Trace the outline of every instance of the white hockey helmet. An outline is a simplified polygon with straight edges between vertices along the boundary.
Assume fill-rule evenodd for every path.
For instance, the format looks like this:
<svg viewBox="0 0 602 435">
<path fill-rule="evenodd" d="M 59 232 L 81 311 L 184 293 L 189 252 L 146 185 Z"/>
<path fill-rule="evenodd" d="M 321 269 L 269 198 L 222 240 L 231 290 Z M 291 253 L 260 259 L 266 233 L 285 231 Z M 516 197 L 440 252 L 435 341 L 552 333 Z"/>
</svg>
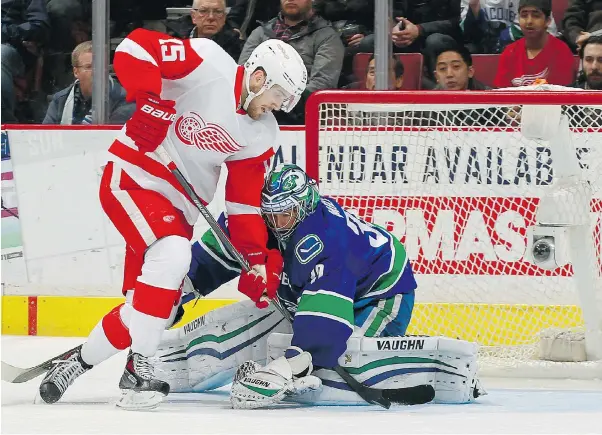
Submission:
<svg viewBox="0 0 602 435">
<path fill-rule="evenodd" d="M 301 57 L 291 45 L 276 39 L 269 39 L 256 47 L 251 54 L 244 66 L 246 73 L 246 87 L 249 94 L 243 104 L 243 109 L 247 110 L 250 103 L 254 98 L 276 85 L 280 86 L 287 94 L 279 109 L 289 113 L 298 102 L 307 85 L 307 70 Z M 255 94 L 250 89 L 250 76 L 259 68 L 263 69 L 266 75 L 265 85 Z"/>
</svg>

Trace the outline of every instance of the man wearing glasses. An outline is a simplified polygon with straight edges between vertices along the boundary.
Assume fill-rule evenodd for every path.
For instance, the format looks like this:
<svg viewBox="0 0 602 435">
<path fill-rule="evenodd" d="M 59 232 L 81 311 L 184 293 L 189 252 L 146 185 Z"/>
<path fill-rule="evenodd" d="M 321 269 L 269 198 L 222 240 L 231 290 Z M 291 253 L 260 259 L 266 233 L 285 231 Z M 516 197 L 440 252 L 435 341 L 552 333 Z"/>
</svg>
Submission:
<svg viewBox="0 0 602 435">
<path fill-rule="evenodd" d="M 187 36 L 190 38 L 207 38 L 211 39 L 223 48 L 234 60 L 238 60 L 243 46 L 243 42 L 240 38 L 240 34 L 235 31 L 230 25 L 226 23 L 226 7 L 225 0 L 194 0 L 191 12 L 191 18 L 194 26 Z"/>
<path fill-rule="evenodd" d="M 71 57 L 75 82 L 54 95 L 46 113 L 43 124 L 56 124 L 67 125 L 90 124 L 91 119 L 93 76 L 92 71 L 92 41 L 85 41 L 76 46 L 72 53 Z M 132 115 L 135 109 L 135 104 L 126 102 L 126 92 L 117 81 L 109 77 L 109 123 L 123 125 Z"/>
</svg>

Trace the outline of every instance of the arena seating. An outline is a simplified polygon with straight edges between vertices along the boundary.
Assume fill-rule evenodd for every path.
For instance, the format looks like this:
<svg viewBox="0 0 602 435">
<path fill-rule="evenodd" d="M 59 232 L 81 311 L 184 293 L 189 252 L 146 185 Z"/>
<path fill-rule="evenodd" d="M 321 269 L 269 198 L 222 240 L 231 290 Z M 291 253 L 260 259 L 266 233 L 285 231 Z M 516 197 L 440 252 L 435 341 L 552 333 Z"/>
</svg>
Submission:
<svg viewBox="0 0 602 435">
<path fill-rule="evenodd" d="M 404 77 L 403 90 L 421 90 L 423 63 L 424 65 L 424 57 L 419 53 L 409 53 L 407 54 L 395 54 L 401 60 L 404 65 Z M 475 73 L 475 78 L 486 85 L 492 87 L 494 81 L 498 66 L 500 55 L 496 54 L 476 54 L 472 56 Z M 365 77 L 367 68 L 371 55 L 370 53 L 358 53 L 355 57 L 353 63 L 353 71 L 357 79 L 361 84 L 362 89 L 365 84 Z M 575 55 L 574 71 L 575 77 L 579 71 L 580 61 L 579 56 Z"/>
</svg>

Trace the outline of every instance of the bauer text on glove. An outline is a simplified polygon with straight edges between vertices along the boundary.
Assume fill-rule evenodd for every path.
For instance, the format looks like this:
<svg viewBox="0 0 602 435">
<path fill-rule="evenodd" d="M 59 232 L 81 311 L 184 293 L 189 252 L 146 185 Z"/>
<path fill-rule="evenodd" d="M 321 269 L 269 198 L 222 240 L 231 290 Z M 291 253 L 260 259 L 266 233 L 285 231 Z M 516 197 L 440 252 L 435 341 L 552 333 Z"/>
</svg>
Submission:
<svg viewBox="0 0 602 435">
<path fill-rule="evenodd" d="M 163 100 L 158 96 L 148 93 L 142 93 L 137 95 L 136 100 L 136 110 L 131 118 L 126 124 L 126 135 L 132 139 L 142 152 L 154 152 L 166 137 L 169 127 L 176 118 L 175 102 L 171 100 Z"/>
</svg>

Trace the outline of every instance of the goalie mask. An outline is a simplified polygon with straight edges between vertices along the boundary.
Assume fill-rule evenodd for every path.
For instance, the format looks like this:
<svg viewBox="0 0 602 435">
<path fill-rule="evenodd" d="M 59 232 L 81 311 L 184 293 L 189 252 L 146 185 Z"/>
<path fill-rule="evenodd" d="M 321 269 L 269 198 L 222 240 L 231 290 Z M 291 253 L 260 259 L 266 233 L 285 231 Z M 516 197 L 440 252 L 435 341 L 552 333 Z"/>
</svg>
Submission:
<svg viewBox="0 0 602 435">
<path fill-rule="evenodd" d="M 309 177 L 300 167 L 292 164 L 281 164 L 269 173 L 262 190 L 261 213 L 267 225 L 280 240 L 285 241 L 289 238 L 299 224 L 305 217 L 314 212 L 320 200 L 319 192 L 315 181 Z"/>
<path fill-rule="evenodd" d="M 246 73 L 246 87 L 248 95 L 243 104 L 243 109 L 247 110 L 250 103 L 254 98 L 267 91 L 278 93 L 280 105 L 279 110 L 290 112 L 298 102 L 306 87 L 307 81 L 307 71 L 301 57 L 293 47 L 281 40 L 271 39 L 262 43 L 254 49 L 244 66 Z M 258 69 L 262 69 L 266 76 L 265 84 L 256 94 L 250 90 L 250 76 Z"/>
</svg>

